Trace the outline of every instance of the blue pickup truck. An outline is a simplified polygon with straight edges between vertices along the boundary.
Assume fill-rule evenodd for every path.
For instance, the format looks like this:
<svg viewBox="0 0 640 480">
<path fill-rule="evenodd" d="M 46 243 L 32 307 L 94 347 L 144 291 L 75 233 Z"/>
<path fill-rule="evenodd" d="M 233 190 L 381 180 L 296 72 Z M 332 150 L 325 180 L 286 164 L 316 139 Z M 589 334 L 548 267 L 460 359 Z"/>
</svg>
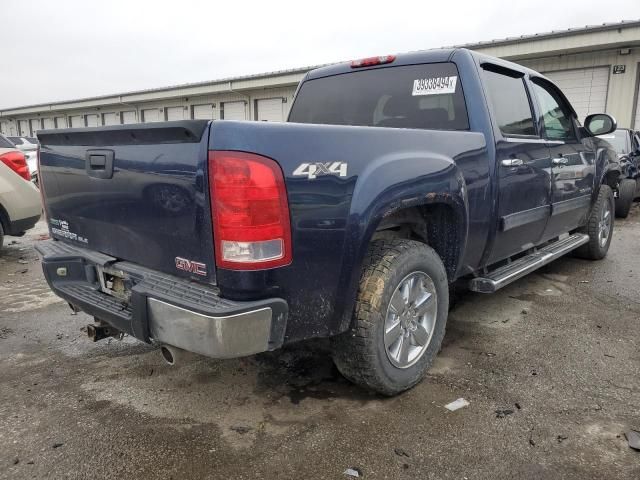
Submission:
<svg viewBox="0 0 640 480">
<path fill-rule="evenodd" d="M 88 330 L 93 340 L 126 334 L 159 346 L 169 364 L 185 351 L 217 358 L 247 356 L 305 339 L 330 337 L 335 364 L 347 378 L 371 390 L 391 396 L 418 384 L 441 347 L 449 306 L 449 288 L 455 282 L 466 282 L 471 291 L 491 293 L 568 252 L 596 261 L 607 254 L 613 231 L 614 191 L 619 174 L 609 169 L 617 156 L 608 143 L 596 137 L 616 130 L 615 120 L 606 114 L 589 115 L 582 127 L 563 93 L 544 76 L 515 64 L 462 49 L 440 50 L 370 58 L 313 70 L 300 82 L 287 123 L 186 121 L 39 132 L 41 186 L 52 240 L 39 243 L 44 273 L 51 288 L 74 308 L 96 318 Z"/>
</svg>

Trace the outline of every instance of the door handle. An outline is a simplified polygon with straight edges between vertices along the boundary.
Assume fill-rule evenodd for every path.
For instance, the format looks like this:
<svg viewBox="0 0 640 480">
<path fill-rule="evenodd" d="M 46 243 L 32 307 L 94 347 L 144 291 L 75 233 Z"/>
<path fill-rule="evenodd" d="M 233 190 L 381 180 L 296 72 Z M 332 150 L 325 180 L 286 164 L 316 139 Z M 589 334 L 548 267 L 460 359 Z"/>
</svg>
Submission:
<svg viewBox="0 0 640 480">
<path fill-rule="evenodd" d="M 553 158 L 552 161 L 553 165 L 565 165 L 568 163 L 568 159 L 563 157 L 556 157 L 558 158 Z"/>
<path fill-rule="evenodd" d="M 95 178 L 106 179 L 112 178 L 113 174 L 114 154 L 114 150 L 96 149 L 90 149 L 86 151 L 85 158 L 85 170 L 88 175 Z"/>
<path fill-rule="evenodd" d="M 501 165 L 507 167 L 513 167 L 520 166 L 524 165 L 524 161 L 520 159 L 516 158 L 511 158 L 509 159 L 504 159 L 501 161 Z"/>
</svg>

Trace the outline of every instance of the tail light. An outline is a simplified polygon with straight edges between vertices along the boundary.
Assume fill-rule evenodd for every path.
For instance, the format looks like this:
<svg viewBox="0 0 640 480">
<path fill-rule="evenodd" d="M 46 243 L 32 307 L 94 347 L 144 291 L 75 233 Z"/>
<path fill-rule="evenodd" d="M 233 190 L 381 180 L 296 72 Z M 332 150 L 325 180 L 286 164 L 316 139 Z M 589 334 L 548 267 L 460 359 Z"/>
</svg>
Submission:
<svg viewBox="0 0 640 480">
<path fill-rule="evenodd" d="M 283 174 L 277 163 L 271 159 L 255 154 L 232 151 L 209 151 L 209 182 L 211 193 L 212 220 L 214 232 L 216 263 L 218 267 L 235 270 L 253 270 L 277 267 L 289 264 L 292 258 L 289 210 Z"/>
<path fill-rule="evenodd" d="M 26 159 L 24 154 L 20 152 L 16 151 L 11 151 L 0 155 L 0 160 L 11 169 L 16 173 L 26 180 L 30 182 L 30 174 Z"/>
<path fill-rule="evenodd" d="M 395 60 L 396 56 L 394 55 L 388 55 L 384 56 L 370 57 L 367 58 L 356 60 L 351 61 L 351 68 L 356 68 L 372 66 L 391 63 Z"/>
</svg>

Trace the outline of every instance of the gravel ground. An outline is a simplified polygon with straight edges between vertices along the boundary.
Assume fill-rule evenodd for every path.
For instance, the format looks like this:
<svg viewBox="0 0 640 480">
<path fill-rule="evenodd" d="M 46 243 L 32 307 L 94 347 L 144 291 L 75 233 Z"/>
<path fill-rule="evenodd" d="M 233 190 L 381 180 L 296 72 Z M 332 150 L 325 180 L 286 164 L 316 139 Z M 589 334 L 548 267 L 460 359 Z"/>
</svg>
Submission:
<svg viewBox="0 0 640 480">
<path fill-rule="evenodd" d="M 425 381 L 409 392 L 391 399 L 370 395 L 345 381 L 318 347 L 306 345 L 243 359 L 220 361 L 197 358 L 175 367 L 163 365 L 159 352 L 134 340 L 89 342 L 83 327 L 92 320 L 84 314 L 72 315 L 68 307 L 48 291 L 32 246 L 47 232 L 43 223 L 20 239 L 7 238 L 0 265 L 0 478 L 56 478 L 341 479 L 348 467 L 371 479 L 640 478 L 640 453 L 629 448 L 623 432 L 640 428 L 640 300 L 637 287 L 640 269 L 640 208 L 635 206 L 629 219 L 618 222 L 609 256 L 598 263 L 564 258 L 492 295 L 465 294 L 451 312 L 443 349 Z M 471 405 L 451 413 L 443 406 L 462 396 Z"/>
</svg>

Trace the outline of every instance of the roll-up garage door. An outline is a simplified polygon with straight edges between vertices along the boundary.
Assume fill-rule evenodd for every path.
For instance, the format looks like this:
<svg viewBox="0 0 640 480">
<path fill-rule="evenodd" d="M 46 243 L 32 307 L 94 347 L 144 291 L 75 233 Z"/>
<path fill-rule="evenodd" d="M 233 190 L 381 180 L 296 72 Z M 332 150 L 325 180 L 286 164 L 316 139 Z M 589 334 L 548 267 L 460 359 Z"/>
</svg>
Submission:
<svg viewBox="0 0 640 480">
<path fill-rule="evenodd" d="M 260 99 L 256 101 L 256 119 L 259 121 L 269 121 L 282 122 L 284 119 L 282 98 L 275 98 L 273 99 Z"/>
<path fill-rule="evenodd" d="M 18 124 L 19 130 L 19 135 L 22 136 L 30 136 L 30 131 L 29 124 L 27 120 L 19 120 Z"/>
<path fill-rule="evenodd" d="M 154 109 L 143 109 L 142 112 L 142 121 L 146 123 L 151 122 L 158 122 L 162 120 L 160 110 L 156 108 L 152 108 Z"/>
<path fill-rule="evenodd" d="M 43 119 L 43 128 L 46 129 L 54 129 L 55 127 L 55 126 L 53 118 L 47 118 Z"/>
<path fill-rule="evenodd" d="M 89 127 L 96 127 L 100 125 L 99 120 L 99 115 L 97 114 L 87 114 L 86 117 L 86 125 Z"/>
<path fill-rule="evenodd" d="M 121 117 L 123 125 L 124 124 L 130 124 L 137 123 L 136 116 L 136 112 L 134 111 L 126 111 L 121 113 Z"/>
<path fill-rule="evenodd" d="M 40 119 L 31 119 L 30 122 L 32 135 L 34 136 L 38 133 L 36 132 L 41 129 L 40 123 Z"/>
<path fill-rule="evenodd" d="M 55 124 L 56 128 L 65 128 L 67 127 L 66 118 L 63 116 L 58 116 L 60 117 L 55 117 Z"/>
<path fill-rule="evenodd" d="M 245 105 L 245 101 L 236 101 L 232 102 L 227 102 L 223 103 L 223 120 L 246 120 Z"/>
<path fill-rule="evenodd" d="M 81 128 L 85 126 L 83 117 L 79 115 L 69 116 L 70 126 L 73 128 Z"/>
<path fill-rule="evenodd" d="M 167 107 L 166 109 L 167 119 L 168 121 L 177 120 L 181 120 L 185 119 L 185 114 L 186 112 L 184 107 L 183 106 L 180 106 L 176 107 Z"/>
<path fill-rule="evenodd" d="M 203 104 L 199 105 L 193 105 L 192 109 L 193 111 L 193 119 L 210 119 L 208 120 L 214 119 L 214 111 L 213 104 Z"/>
<path fill-rule="evenodd" d="M 119 123 L 119 119 L 116 112 L 110 112 L 108 113 L 104 113 L 102 114 L 103 118 L 103 123 L 105 126 L 112 125 L 118 125 Z"/>
<path fill-rule="evenodd" d="M 591 113 L 601 113 L 606 111 L 606 103 L 609 78 L 609 67 L 596 67 L 589 68 L 549 72 L 543 74 L 557 84 L 567 97 L 577 113 L 580 120 L 583 121 L 586 116 Z"/>
</svg>

